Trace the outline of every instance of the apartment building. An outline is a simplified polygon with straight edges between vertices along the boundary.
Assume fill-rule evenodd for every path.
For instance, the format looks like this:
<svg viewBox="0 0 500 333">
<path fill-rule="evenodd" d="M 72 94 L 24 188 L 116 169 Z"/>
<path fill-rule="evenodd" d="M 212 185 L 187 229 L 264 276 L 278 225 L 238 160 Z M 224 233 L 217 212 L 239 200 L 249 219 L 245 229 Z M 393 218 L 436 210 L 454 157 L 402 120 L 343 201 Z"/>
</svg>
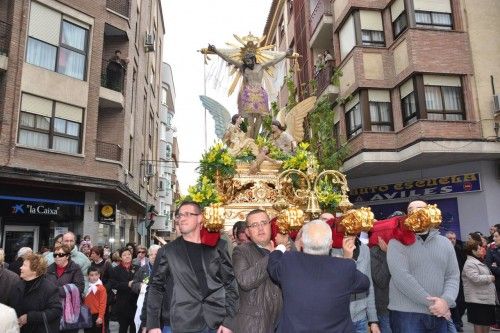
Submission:
<svg viewBox="0 0 500 333">
<path fill-rule="evenodd" d="M 139 223 L 144 217 L 147 206 L 154 203 L 158 181 L 154 161 L 158 160 L 160 115 L 162 41 L 165 31 L 160 0 L 101 0 L 78 2 L 67 0 L 7 0 L 0 3 L 0 223 L 1 236 L 0 246 L 6 248 L 8 259 L 19 246 L 32 246 L 36 251 L 43 246 L 51 246 L 56 234 L 69 230 L 80 236 L 90 234 L 93 244 L 108 244 L 116 249 L 128 242 L 144 242 L 144 233 Z"/>
<path fill-rule="evenodd" d="M 397 210 L 405 210 L 408 201 L 417 198 L 437 203 L 443 210 L 443 229 L 454 230 L 459 236 L 475 230 L 487 231 L 489 225 L 499 223 L 500 167 L 499 117 L 500 101 L 498 93 L 500 78 L 500 40 L 496 37 L 500 31 L 500 23 L 496 18 L 500 13 L 500 2 L 489 0 L 320 0 L 294 1 L 278 1 L 269 16 L 279 19 L 283 12 L 275 10 L 285 3 L 306 8 L 309 35 L 308 46 L 309 68 L 304 69 L 317 83 L 317 96 L 328 96 L 334 103 L 335 120 L 332 126 L 332 135 L 340 142 L 346 142 L 349 154 L 342 168 L 349 178 L 352 201 L 359 205 L 370 205 L 378 218 L 382 218 Z M 327 50 L 332 56 L 332 60 L 316 67 L 317 56 Z M 332 86 L 331 76 L 336 72 L 342 74 L 338 87 Z M 280 31 L 267 24 L 265 33 L 275 36 Z M 297 36 L 287 36 L 289 41 Z"/>
<path fill-rule="evenodd" d="M 162 80 L 161 93 L 160 118 L 160 142 L 158 166 L 157 168 L 159 177 L 157 206 L 159 214 L 152 229 L 156 230 L 156 235 L 161 236 L 165 239 L 171 239 L 173 228 L 173 216 L 175 209 L 175 200 L 177 191 L 175 171 L 178 166 L 178 151 L 177 140 L 174 141 L 175 129 L 173 121 L 175 113 L 175 89 L 171 65 L 167 63 L 163 62 L 161 76 Z"/>
</svg>

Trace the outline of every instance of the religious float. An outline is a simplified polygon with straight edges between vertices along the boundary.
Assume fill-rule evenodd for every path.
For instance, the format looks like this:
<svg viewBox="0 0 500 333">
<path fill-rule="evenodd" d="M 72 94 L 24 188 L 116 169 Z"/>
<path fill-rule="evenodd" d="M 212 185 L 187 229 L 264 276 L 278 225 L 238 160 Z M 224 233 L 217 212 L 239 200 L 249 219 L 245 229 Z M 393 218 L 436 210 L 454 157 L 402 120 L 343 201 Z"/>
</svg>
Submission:
<svg viewBox="0 0 500 333">
<path fill-rule="evenodd" d="M 212 45 L 201 50 L 206 62 L 210 60 L 210 55 L 216 55 L 229 66 L 229 73 L 235 77 L 229 89 L 230 95 L 240 83 L 238 98 L 238 113 L 232 116 L 222 104 L 207 96 L 200 96 L 201 103 L 214 119 L 216 135 L 220 140 L 207 150 L 202 157 L 198 170 L 200 174 L 196 184 L 189 187 L 188 194 L 180 199 L 198 202 L 204 209 L 204 227 L 210 232 L 218 232 L 223 229 L 230 230 L 235 222 L 243 220 L 250 211 L 258 208 L 263 209 L 273 218 L 273 231 L 291 235 L 300 229 L 304 223 L 316 218 L 323 212 L 337 213 L 335 228 L 344 235 L 354 235 L 372 230 L 374 223 L 374 216 L 369 207 L 354 208 L 348 197 L 349 188 L 345 175 L 337 170 L 322 167 L 317 154 L 304 139 L 304 119 L 322 103 L 314 96 L 306 98 L 285 110 L 275 113 L 270 111 L 265 85 L 274 74 L 274 67 L 286 58 L 296 60 L 299 55 L 290 51 L 284 52 L 271 51 L 273 45 L 260 46 L 264 39 L 250 35 L 242 37 L 234 35 L 239 45 L 228 44 L 231 48 L 219 49 Z M 379 234 L 388 239 L 410 237 L 411 232 L 430 225 L 437 227 L 441 219 L 439 209 L 433 205 L 410 217 L 378 223 L 372 235 L 376 240 Z"/>
</svg>

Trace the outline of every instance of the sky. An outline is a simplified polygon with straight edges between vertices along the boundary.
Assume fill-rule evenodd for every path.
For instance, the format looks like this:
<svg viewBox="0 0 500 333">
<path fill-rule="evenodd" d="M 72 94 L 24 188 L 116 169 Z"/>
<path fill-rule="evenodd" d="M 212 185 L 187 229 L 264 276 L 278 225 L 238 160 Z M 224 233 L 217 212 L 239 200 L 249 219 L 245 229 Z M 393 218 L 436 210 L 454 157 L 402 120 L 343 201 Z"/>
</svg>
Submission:
<svg viewBox="0 0 500 333">
<path fill-rule="evenodd" d="M 176 97 L 174 123 L 179 146 L 179 167 L 176 172 L 179 180 L 181 193 L 187 194 L 188 185 L 194 185 L 198 176 L 196 172 L 197 163 L 188 163 L 199 161 L 205 149 L 204 120 L 204 110 L 198 96 L 204 94 L 204 71 L 203 56 L 197 51 L 211 43 L 217 47 L 224 48 L 226 42 L 236 43 L 233 34 L 244 36 L 250 32 L 254 35 L 261 37 L 268 15 L 272 0 L 256 0 L 252 1 L 232 0 L 197 0 L 193 1 L 173 0 L 161 0 L 166 32 L 163 43 L 163 60 L 171 65 L 173 74 Z M 237 112 L 236 92 L 228 99 L 226 88 L 215 89 L 213 84 L 208 83 L 206 87 L 207 95 L 215 99 L 222 104 L 233 114 Z M 207 142 L 209 147 L 214 143 L 216 139 L 212 117 L 207 112 Z M 206 68 L 206 73 L 210 72 L 210 63 Z M 211 59 L 217 58 L 214 54 Z"/>
</svg>

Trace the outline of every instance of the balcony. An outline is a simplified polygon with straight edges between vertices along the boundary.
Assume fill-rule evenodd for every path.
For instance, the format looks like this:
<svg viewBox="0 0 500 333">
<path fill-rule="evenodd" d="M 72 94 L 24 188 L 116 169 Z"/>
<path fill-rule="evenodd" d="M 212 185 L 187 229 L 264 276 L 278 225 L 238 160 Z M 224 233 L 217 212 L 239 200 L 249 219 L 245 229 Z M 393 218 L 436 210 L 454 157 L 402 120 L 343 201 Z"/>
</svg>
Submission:
<svg viewBox="0 0 500 333">
<path fill-rule="evenodd" d="M 128 17 L 129 17 L 130 4 L 130 0 L 106 0 L 106 7 L 111 10 L 123 16 Z"/>
<path fill-rule="evenodd" d="M 3 21 L 0 21 L 0 69 L 3 70 L 7 70 L 8 59 L 9 47 L 10 43 L 11 25 Z"/>
<path fill-rule="evenodd" d="M 309 42 L 311 48 L 326 49 L 332 49 L 333 39 L 333 20 L 330 0 L 318 0 L 315 7 L 311 9 L 311 15 L 309 20 L 311 35 L 310 44 Z"/>
<path fill-rule="evenodd" d="M 107 142 L 96 140 L 96 158 L 99 158 L 107 160 L 116 161 L 120 162 L 122 159 L 122 149 L 120 145 L 115 144 Z"/>
<path fill-rule="evenodd" d="M 154 222 L 152 226 L 151 225 L 151 229 L 158 230 L 169 230 L 167 229 L 170 223 L 170 217 L 165 215 L 157 215 L 154 220 Z"/>
<path fill-rule="evenodd" d="M 317 83 L 317 98 L 327 97 L 332 103 L 337 98 L 339 91 L 339 87 L 332 84 L 332 77 L 335 71 L 332 65 L 326 64 L 315 76 Z"/>
<path fill-rule="evenodd" d="M 351 177 L 356 177 L 410 170 L 414 168 L 425 168 L 468 161 L 472 161 L 487 158 L 495 158 L 500 151 L 500 147 L 494 142 L 481 142 L 481 125 L 472 121 L 459 121 L 455 122 L 424 120 L 420 120 L 396 132 L 363 132 L 348 141 L 347 148 L 350 156 L 344 162 L 343 171 Z"/>
<path fill-rule="evenodd" d="M 126 68 L 117 62 L 103 59 L 102 61 L 101 74 L 101 87 L 99 93 L 99 103 L 101 108 L 124 108 L 124 98 L 123 94 L 124 90 L 124 85 L 126 73 Z"/>
</svg>

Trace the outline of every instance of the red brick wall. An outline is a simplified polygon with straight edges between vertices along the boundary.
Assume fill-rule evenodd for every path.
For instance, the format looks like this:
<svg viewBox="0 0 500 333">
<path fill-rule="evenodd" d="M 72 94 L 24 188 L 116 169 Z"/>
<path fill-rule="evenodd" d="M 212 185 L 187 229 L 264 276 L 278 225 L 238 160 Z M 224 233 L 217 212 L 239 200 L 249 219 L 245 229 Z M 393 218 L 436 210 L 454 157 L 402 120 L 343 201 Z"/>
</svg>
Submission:
<svg viewBox="0 0 500 333">
<path fill-rule="evenodd" d="M 349 156 L 352 156 L 362 150 L 379 150 L 392 151 L 401 149 L 421 139 L 448 139 L 452 140 L 461 139 L 481 139 L 481 128 L 478 123 L 469 121 L 451 122 L 441 121 L 421 120 L 408 126 L 397 132 L 393 133 L 388 132 L 384 133 L 380 132 L 364 132 L 349 140 L 348 145 Z"/>
<path fill-rule="evenodd" d="M 154 98 L 150 86 L 145 82 L 146 56 L 140 42 L 139 49 L 135 49 L 134 42 L 135 24 L 137 20 L 136 1 L 131 1 L 130 21 L 114 14 L 106 10 L 106 0 L 83 1 L 59 0 L 63 4 L 76 9 L 95 19 L 90 35 L 91 41 L 91 50 L 89 54 L 88 73 L 89 88 L 88 93 L 88 104 L 85 110 L 85 127 L 83 156 L 75 156 L 29 149 L 16 146 L 22 71 L 24 60 L 29 11 L 29 0 L 18 0 L 14 2 L 12 21 L 12 37 L 8 69 L 5 77 L 6 83 L 4 110 L 4 115 L 0 122 L 0 165 L 5 166 L 53 172 L 123 181 L 124 174 L 121 165 L 102 162 L 95 159 L 95 139 L 118 144 L 123 148 L 123 166 L 127 167 L 130 122 L 131 94 L 132 84 L 126 84 L 125 99 L 125 109 L 116 111 L 99 110 L 99 96 L 102 59 L 109 58 L 114 49 L 121 49 L 123 55 L 129 57 L 130 63 L 126 78 L 127 82 L 132 82 L 132 64 L 137 63 L 138 72 L 137 79 L 137 108 L 134 114 L 136 128 L 134 138 L 135 148 L 134 177 L 128 177 L 128 185 L 137 193 L 140 185 L 139 166 L 141 153 L 145 151 L 145 139 L 141 130 L 142 118 L 142 101 L 145 87 L 148 92 L 148 103 L 152 105 L 157 122 L 159 93 Z M 103 53 L 104 45 L 104 28 L 106 22 L 127 32 L 129 43 L 106 43 L 106 52 Z M 144 36 L 150 25 L 149 11 L 143 0 L 144 7 L 141 12 L 144 16 L 141 20 L 139 37 Z M 161 61 L 161 49 L 155 52 L 157 66 L 156 75 L 159 81 Z M 162 37 L 164 33 L 160 18 L 157 37 Z"/>
</svg>

